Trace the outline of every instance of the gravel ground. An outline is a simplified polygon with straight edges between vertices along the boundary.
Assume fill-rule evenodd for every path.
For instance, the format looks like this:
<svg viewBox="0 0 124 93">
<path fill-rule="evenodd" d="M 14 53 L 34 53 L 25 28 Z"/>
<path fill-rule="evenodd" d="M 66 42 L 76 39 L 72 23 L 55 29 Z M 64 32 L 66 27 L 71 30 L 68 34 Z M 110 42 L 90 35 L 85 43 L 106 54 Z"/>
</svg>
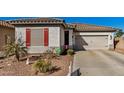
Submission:
<svg viewBox="0 0 124 93">
<path fill-rule="evenodd" d="M 32 64 L 26 65 L 26 61 L 14 62 L 13 61 L 13 57 L 9 57 L 11 58 L 7 58 L 3 60 L 2 58 L 0 61 L 0 76 L 32 76 L 36 75 L 34 74 L 34 70 L 32 68 Z M 68 70 L 70 69 L 68 69 L 70 62 L 70 58 L 67 56 L 62 56 L 58 59 L 53 59 L 52 65 L 56 66 L 61 69 L 59 69 L 56 71 L 52 73 L 48 74 L 38 73 L 38 76 L 66 76 L 68 74 Z"/>
</svg>

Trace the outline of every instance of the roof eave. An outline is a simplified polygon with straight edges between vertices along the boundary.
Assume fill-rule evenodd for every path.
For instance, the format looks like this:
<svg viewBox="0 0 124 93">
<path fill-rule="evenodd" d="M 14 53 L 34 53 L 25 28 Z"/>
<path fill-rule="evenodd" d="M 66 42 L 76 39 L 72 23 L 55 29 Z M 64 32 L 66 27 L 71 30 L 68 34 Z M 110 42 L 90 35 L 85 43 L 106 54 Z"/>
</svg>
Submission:
<svg viewBox="0 0 124 93">
<path fill-rule="evenodd" d="M 74 30 L 74 32 L 116 32 L 118 30 L 82 30 L 84 31 L 80 30 Z"/>
<path fill-rule="evenodd" d="M 9 23 L 15 26 L 20 25 L 63 25 L 66 29 L 66 24 L 64 23 L 37 23 L 39 22 L 35 23 L 17 23 L 11 22 Z"/>
</svg>

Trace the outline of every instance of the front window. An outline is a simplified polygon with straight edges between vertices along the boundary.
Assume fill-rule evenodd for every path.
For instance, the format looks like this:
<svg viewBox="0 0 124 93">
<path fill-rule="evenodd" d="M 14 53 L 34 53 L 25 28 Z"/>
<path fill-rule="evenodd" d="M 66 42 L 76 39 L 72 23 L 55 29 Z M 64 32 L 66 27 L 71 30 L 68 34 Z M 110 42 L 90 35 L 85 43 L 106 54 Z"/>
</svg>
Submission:
<svg viewBox="0 0 124 93">
<path fill-rule="evenodd" d="M 44 33 L 43 29 L 31 29 L 31 46 L 43 46 L 44 44 Z"/>
</svg>

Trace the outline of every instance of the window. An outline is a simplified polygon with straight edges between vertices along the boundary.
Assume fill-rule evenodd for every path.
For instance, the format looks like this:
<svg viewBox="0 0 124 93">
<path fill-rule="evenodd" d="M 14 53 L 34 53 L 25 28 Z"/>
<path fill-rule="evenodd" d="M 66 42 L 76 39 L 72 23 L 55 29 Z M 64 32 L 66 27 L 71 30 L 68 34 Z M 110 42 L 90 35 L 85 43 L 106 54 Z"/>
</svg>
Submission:
<svg viewBox="0 0 124 93">
<path fill-rule="evenodd" d="M 48 28 L 44 28 L 42 29 L 26 29 L 26 46 L 48 46 L 49 42 L 49 29 Z"/>
<path fill-rule="evenodd" d="M 32 29 L 31 32 L 31 46 L 43 46 L 44 44 L 44 34 L 43 29 Z"/>
</svg>

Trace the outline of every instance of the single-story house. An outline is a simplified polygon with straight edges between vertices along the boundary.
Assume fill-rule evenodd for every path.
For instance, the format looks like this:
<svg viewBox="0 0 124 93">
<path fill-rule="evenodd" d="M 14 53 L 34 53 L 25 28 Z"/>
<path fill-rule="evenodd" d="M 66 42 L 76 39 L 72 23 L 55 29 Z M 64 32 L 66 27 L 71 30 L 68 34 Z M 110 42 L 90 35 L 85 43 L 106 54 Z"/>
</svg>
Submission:
<svg viewBox="0 0 124 93">
<path fill-rule="evenodd" d="M 84 24 L 76 23 L 78 24 L 71 24 L 75 26 L 75 30 L 73 32 L 73 44 L 75 49 L 80 50 L 84 50 L 99 49 L 113 49 L 114 47 L 114 36 L 113 32 L 114 32 L 117 30 L 110 27 L 98 26 L 94 25 Z"/>
<path fill-rule="evenodd" d="M 3 49 L 3 45 L 4 46 L 11 41 L 14 41 L 15 39 L 14 35 L 15 37 L 15 31 L 14 26 L 10 24 L 5 21 L 0 21 L 0 51 L 4 50 Z"/>
<path fill-rule="evenodd" d="M 54 48 L 59 48 L 63 51 L 66 48 L 73 48 L 77 50 L 81 50 L 100 49 L 110 49 L 114 48 L 113 39 L 114 41 L 113 33 L 117 30 L 110 27 L 99 26 L 93 25 L 76 23 L 72 24 L 65 23 L 65 21 L 61 19 L 55 18 L 24 18 L 26 19 L 21 19 L 8 21 L 8 23 L 10 23 L 15 26 L 15 37 L 17 40 L 20 39 L 25 42 L 25 47 L 26 45 L 29 49 L 29 53 L 40 53 L 44 52 L 49 49 Z"/>
</svg>

